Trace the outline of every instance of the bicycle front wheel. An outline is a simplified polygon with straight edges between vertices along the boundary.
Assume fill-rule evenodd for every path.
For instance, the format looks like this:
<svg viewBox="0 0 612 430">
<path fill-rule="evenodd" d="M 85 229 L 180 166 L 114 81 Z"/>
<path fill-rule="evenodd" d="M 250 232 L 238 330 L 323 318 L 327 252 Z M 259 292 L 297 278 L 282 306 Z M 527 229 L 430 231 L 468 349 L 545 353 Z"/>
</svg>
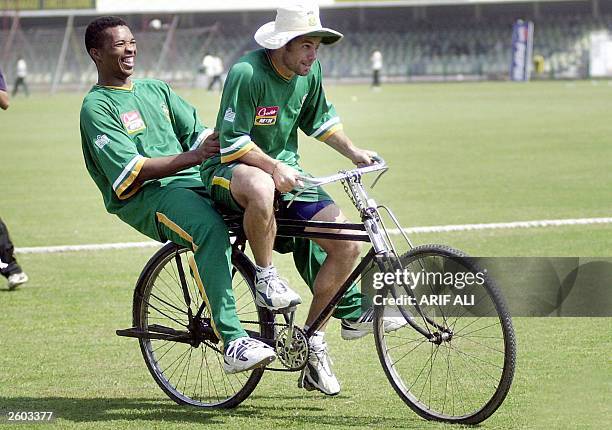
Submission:
<svg viewBox="0 0 612 430">
<path fill-rule="evenodd" d="M 425 419 L 454 423 L 473 424 L 482 422 L 494 413 L 508 393 L 513 377 L 515 365 L 515 337 L 510 317 L 503 298 L 486 271 L 479 268 L 475 261 L 459 251 L 441 245 L 424 245 L 413 249 L 396 261 L 388 260 L 386 270 L 401 274 L 393 278 L 392 285 L 385 284 L 375 299 L 374 333 L 378 355 L 388 379 L 401 398 L 412 410 Z M 407 323 L 396 331 L 385 331 L 385 317 L 398 317 Z"/>
<path fill-rule="evenodd" d="M 143 356 L 151 375 L 163 391 L 175 402 L 203 408 L 233 408 L 246 399 L 255 388 L 264 373 L 263 369 L 227 375 L 223 369 L 223 348 L 210 327 L 210 314 L 207 308 L 190 328 L 188 312 L 191 307 L 191 313 L 195 316 L 202 303 L 202 297 L 190 268 L 189 259 L 194 255 L 190 249 L 168 243 L 151 258 L 141 275 L 136 288 L 133 311 L 134 325 L 139 331 L 149 333 L 150 338 L 140 338 L 140 345 Z M 255 305 L 252 281 L 253 277 L 243 253 L 234 256 L 233 288 L 238 316 L 244 329 L 265 337 L 271 329 L 263 321 L 271 318 Z M 187 307 L 181 277 L 185 280 L 191 305 Z M 199 327 L 207 327 L 209 335 L 202 334 Z M 188 343 L 190 338 L 200 340 L 195 343 Z M 196 324 L 198 333 L 194 334 Z"/>
</svg>

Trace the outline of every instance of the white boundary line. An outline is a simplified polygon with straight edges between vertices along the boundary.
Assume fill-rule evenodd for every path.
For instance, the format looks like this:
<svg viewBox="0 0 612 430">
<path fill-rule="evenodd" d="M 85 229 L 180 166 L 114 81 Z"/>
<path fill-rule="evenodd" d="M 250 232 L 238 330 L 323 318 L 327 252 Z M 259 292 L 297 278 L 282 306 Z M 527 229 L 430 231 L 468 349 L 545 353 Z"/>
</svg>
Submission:
<svg viewBox="0 0 612 430">
<path fill-rule="evenodd" d="M 15 252 L 21 254 L 55 253 L 62 252 L 87 251 L 109 250 L 116 249 L 161 247 L 162 243 L 154 241 L 148 241 L 146 242 L 111 243 L 103 244 L 69 245 L 65 246 L 37 247 L 33 247 L 15 248 Z"/>
<path fill-rule="evenodd" d="M 437 226 L 415 227 L 407 228 L 403 229 L 406 234 L 431 233 L 463 231 L 506 229 L 536 228 L 581 225 L 604 224 L 612 224 L 612 217 L 605 218 L 587 218 L 577 219 L 543 220 L 498 223 L 474 224 L 468 224 Z M 32 247 L 16 248 L 14 252 L 22 254 L 47 253 L 108 250 L 118 249 L 159 247 L 163 244 L 153 241 L 145 242 L 112 243 L 43 247 Z M 400 234 L 400 229 L 389 229 L 389 234 Z"/>
<path fill-rule="evenodd" d="M 424 233 L 430 233 L 477 230 L 504 229 L 537 228 L 542 227 L 553 227 L 579 225 L 604 224 L 612 224 L 612 216 L 605 218 L 593 218 L 571 219 L 549 220 L 522 221 L 518 222 L 495 223 L 479 224 L 468 224 L 424 227 L 415 227 L 402 229 L 406 234 Z M 389 229 L 390 234 L 400 234 L 400 229 Z"/>
</svg>

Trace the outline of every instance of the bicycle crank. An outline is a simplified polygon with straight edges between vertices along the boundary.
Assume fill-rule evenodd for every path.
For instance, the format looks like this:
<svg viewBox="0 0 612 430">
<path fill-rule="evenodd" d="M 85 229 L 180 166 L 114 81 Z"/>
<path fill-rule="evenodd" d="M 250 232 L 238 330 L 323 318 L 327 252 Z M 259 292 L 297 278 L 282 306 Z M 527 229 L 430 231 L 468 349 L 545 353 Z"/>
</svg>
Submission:
<svg viewBox="0 0 612 430">
<path fill-rule="evenodd" d="M 302 369 L 306 366 L 308 359 L 310 350 L 307 336 L 303 330 L 296 326 L 288 326 L 279 331 L 275 339 L 275 349 L 279 362 L 290 371 L 298 371 Z"/>
</svg>

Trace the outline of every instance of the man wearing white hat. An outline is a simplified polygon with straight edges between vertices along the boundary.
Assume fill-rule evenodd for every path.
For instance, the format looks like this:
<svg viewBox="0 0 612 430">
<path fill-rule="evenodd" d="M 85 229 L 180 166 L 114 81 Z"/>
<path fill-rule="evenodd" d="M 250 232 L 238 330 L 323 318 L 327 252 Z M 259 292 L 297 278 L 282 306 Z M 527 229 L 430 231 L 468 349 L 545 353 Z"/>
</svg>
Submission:
<svg viewBox="0 0 612 430">
<path fill-rule="evenodd" d="M 342 125 L 332 105 L 327 102 L 322 85 L 321 66 L 315 57 L 320 44 L 330 45 L 339 41 L 344 35 L 321 25 L 318 6 L 313 1 L 294 1 L 277 9 L 276 21 L 264 25 L 255 33 L 255 39 L 264 49 L 254 51 L 239 59 L 228 74 L 216 123 L 220 141 L 220 154 L 202 163 L 201 175 L 214 200 L 224 208 L 244 213 L 244 227 L 257 264 L 256 287 L 258 304 L 273 309 L 279 309 L 301 303 L 301 299 L 278 275 L 272 263 L 273 244 L 279 252 L 293 252 L 296 267 L 313 292 L 313 299 L 306 322 L 306 329 L 314 321 L 351 272 L 360 253 L 359 242 L 322 239 L 295 239 L 275 244 L 276 227 L 273 208 L 276 189 L 284 202 L 291 200 L 300 184 L 298 176 L 306 174 L 299 165 L 297 129 L 327 144 L 359 166 L 371 164 L 375 153 L 355 147 L 342 130 Z M 311 353 L 308 364 L 302 372 L 298 385 L 309 390 L 316 389 L 328 395 L 336 395 L 341 388 L 331 369 L 322 331 L 310 339 Z M 342 222 L 346 219 L 329 195 L 320 188 L 302 193 L 289 208 L 281 204 L 281 217 L 286 218 Z M 362 309 L 362 296 L 354 285 L 346 294 L 334 313 L 335 318 L 342 318 L 342 338 L 357 339 L 373 331 L 371 313 Z M 351 234 L 349 231 L 337 229 L 337 233 Z"/>
</svg>

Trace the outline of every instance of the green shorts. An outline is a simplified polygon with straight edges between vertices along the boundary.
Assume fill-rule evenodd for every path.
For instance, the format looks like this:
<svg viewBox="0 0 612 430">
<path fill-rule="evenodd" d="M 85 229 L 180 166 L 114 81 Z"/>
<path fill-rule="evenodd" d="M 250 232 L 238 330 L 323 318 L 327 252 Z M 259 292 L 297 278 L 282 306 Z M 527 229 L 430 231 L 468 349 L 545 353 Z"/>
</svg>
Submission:
<svg viewBox="0 0 612 430">
<path fill-rule="evenodd" d="M 242 163 L 234 162 L 233 163 L 221 164 L 211 168 L 201 171 L 202 180 L 209 192 L 213 201 L 223 210 L 242 213 L 244 210 L 233 197 L 230 190 L 230 186 L 234 169 Z M 314 187 L 299 195 L 295 201 L 304 202 L 311 202 L 334 201 L 321 187 Z M 281 195 L 281 200 L 286 202 L 291 200 L 298 191 L 292 191 Z M 305 172 L 299 167 L 293 167 L 305 176 L 312 176 Z"/>
</svg>

